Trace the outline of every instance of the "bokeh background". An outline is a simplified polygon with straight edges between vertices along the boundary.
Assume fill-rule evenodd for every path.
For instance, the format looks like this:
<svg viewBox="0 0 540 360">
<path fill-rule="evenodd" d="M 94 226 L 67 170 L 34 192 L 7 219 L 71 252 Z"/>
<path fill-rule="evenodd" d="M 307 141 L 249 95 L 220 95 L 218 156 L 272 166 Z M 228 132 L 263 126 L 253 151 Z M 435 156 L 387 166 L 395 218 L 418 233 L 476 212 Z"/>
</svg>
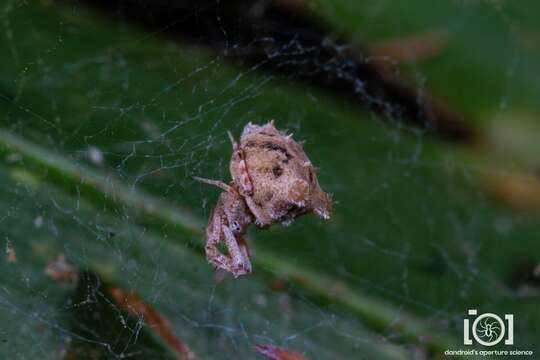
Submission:
<svg viewBox="0 0 540 360">
<path fill-rule="evenodd" d="M 515 316 L 514 348 L 539 352 L 540 316 L 540 156 L 540 67 L 540 3 L 533 1 L 373 1 L 319 0 L 162 2 L 144 1 L 32 1 L 4 0 L 0 5 L 0 239 L 4 255 L 0 262 L 0 352 L 5 359 L 197 358 L 204 359 L 263 359 L 255 345 L 275 345 L 309 359 L 443 359 L 445 349 L 463 349 L 463 319 L 469 309 Z M 248 231 L 254 265 L 254 274 L 237 279 L 213 270 L 203 257 L 203 229 L 220 191 L 192 180 L 193 175 L 229 181 L 228 164 L 231 152 L 227 129 L 238 136 L 246 122 L 263 123 L 270 120 L 306 142 L 306 153 L 320 169 L 319 182 L 336 200 L 331 221 L 325 222 L 311 215 L 298 219 L 292 226 Z"/>
</svg>

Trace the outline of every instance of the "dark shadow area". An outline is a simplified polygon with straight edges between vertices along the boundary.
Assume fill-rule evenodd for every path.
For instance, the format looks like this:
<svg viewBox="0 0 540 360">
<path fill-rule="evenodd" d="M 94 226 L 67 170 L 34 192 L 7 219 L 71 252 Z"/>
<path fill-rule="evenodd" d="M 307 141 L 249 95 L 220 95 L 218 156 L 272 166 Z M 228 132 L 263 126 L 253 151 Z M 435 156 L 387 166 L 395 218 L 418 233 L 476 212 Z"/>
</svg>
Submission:
<svg viewBox="0 0 540 360">
<path fill-rule="evenodd" d="M 234 0 L 227 1 L 211 0 L 189 1 L 99 0 L 82 0 L 117 20 L 142 26 L 153 33 L 211 48 L 226 58 L 241 64 L 277 74 L 324 90 L 350 103 L 365 106 L 389 121 L 408 124 L 453 141 L 469 142 L 475 139 L 474 129 L 457 112 L 424 94 L 420 94 L 385 68 L 369 60 L 369 55 L 366 51 L 336 35 L 300 1 Z"/>
</svg>

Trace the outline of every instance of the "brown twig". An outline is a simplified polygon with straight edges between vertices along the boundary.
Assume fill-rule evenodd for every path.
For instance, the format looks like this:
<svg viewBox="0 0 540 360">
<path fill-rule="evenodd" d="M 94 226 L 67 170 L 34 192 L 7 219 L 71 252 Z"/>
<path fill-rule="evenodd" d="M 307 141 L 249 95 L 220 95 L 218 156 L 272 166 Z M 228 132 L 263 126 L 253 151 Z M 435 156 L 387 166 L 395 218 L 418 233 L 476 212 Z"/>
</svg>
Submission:
<svg viewBox="0 0 540 360">
<path fill-rule="evenodd" d="M 443 29 L 437 29 L 431 31 L 412 34 L 407 36 L 378 43 L 371 45 L 369 50 L 371 54 L 376 57 L 388 57 L 397 62 L 411 62 L 418 61 L 434 57 L 441 54 L 447 48 L 448 44 L 449 36 L 448 32 Z"/>
<path fill-rule="evenodd" d="M 193 351 L 176 336 L 170 322 L 166 319 L 150 305 L 143 301 L 138 294 L 132 291 L 116 287 L 110 289 L 110 295 L 119 306 L 125 311 L 134 315 L 142 318 L 150 327 L 154 331 L 175 351 L 179 359 L 186 360 L 196 360 L 197 358 Z"/>
<path fill-rule="evenodd" d="M 255 346 L 255 350 L 262 355 L 271 360 L 308 360 L 307 358 L 297 353 L 284 348 L 271 345 L 266 345 L 260 344 Z"/>
</svg>

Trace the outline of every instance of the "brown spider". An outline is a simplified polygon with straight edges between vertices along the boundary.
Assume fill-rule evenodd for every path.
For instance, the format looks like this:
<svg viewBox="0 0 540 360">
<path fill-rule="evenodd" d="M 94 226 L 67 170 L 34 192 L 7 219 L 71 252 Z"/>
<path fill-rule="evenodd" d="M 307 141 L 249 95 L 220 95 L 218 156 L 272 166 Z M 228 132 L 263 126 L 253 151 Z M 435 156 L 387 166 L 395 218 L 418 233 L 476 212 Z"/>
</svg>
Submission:
<svg viewBox="0 0 540 360">
<path fill-rule="evenodd" d="M 211 216 L 206 231 L 207 242 L 206 253 L 208 261 L 218 268 L 231 272 L 235 277 L 250 273 L 252 269 L 247 243 L 242 236 L 249 225 L 253 223 L 260 228 L 266 228 L 277 223 L 288 225 L 297 217 L 307 213 L 314 212 L 324 219 L 329 219 L 332 202 L 331 197 L 321 189 L 318 183 L 315 169 L 307 157 L 300 143 L 293 140 L 291 135 L 287 135 L 277 130 L 273 121 L 261 126 L 248 123 L 244 128 L 239 145 L 228 132 L 233 148 L 233 153 L 230 165 L 232 180 L 229 185 L 223 182 L 194 177 L 198 180 L 219 187 L 225 191 L 220 196 Z M 221 253 L 216 246 L 224 241 L 229 255 Z"/>
</svg>

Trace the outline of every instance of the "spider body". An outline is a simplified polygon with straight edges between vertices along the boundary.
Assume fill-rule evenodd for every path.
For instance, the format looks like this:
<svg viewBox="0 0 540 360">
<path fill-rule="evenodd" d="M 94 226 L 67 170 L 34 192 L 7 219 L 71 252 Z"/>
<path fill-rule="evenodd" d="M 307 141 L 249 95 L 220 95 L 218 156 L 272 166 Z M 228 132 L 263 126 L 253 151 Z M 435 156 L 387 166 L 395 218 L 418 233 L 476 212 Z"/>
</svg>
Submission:
<svg viewBox="0 0 540 360">
<path fill-rule="evenodd" d="M 206 232 L 207 241 L 206 252 L 208 260 L 217 267 L 231 272 L 235 277 L 252 272 L 247 245 L 242 236 L 248 226 L 252 223 L 261 228 L 266 228 L 277 223 L 288 225 L 297 217 L 303 214 L 314 212 L 325 219 L 329 219 L 332 202 L 330 196 L 321 189 L 318 183 L 315 169 L 307 157 L 300 143 L 293 140 L 291 135 L 286 135 L 275 128 L 273 121 L 261 126 L 248 123 L 245 127 L 238 144 L 229 132 L 233 148 L 233 152 L 230 164 L 232 181 L 229 185 L 219 181 L 196 178 L 201 181 L 217 186 L 226 191 L 221 195 L 210 219 Z M 218 242 L 225 242 L 229 255 L 221 254 L 217 248 Z"/>
</svg>

